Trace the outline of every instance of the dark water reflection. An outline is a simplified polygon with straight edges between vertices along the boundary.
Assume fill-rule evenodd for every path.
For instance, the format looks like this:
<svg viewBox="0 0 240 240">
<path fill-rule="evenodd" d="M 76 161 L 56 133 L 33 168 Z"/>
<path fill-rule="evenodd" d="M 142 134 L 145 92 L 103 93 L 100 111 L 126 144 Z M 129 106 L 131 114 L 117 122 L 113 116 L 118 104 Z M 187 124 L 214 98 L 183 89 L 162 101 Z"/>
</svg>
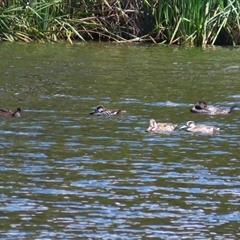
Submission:
<svg viewBox="0 0 240 240">
<path fill-rule="evenodd" d="M 239 107 L 229 116 L 205 116 L 190 114 L 189 107 L 199 99 L 225 107 L 239 101 L 239 48 L 185 48 L 145 45 L 80 44 L 72 46 L 59 44 L 53 45 L 41 45 L 1 44 L 0 57 L 1 84 L 0 89 L 1 107 L 14 109 L 19 106 L 24 110 L 20 119 L 0 119 L 0 159 L 1 163 L 0 236 L 5 239 L 78 239 L 141 239 L 145 238 L 168 239 L 236 239 L 240 238 L 239 225 L 240 218 L 239 205 L 240 196 L 239 161 Z M 178 123 L 180 126 L 189 120 L 219 126 L 222 130 L 214 135 L 194 134 L 178 131 L 168 134 L 150 134 L 145 132 L 151 118 L 164 122 Z M 125 109 L 128 113 L 120 117 L 94 117 L 87 114 L 99 103 L 109 106 Z"/>
</svg>

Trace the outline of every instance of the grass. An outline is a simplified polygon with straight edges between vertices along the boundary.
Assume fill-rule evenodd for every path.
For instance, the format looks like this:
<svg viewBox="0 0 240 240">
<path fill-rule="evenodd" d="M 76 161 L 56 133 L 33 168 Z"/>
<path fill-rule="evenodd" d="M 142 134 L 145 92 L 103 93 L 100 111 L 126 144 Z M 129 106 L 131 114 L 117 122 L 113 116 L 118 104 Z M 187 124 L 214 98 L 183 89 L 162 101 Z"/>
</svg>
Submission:
<svg viewBox="0 0 240 240">
<path fill-rule="evenodd" d="M 239 20 L 240 4 L 239 0 L 203 0 L 201 1 L 189 0 L 184 1 L 180 0 L 82 0 L 78 1 L 74 0 L 30 0 L 28 4 L 22 0 L 0 0 L 0 40 L 5 41 L 19 41 L 30 42 L 34 41 L 45 42 L 55 42 L 61 40 L 65 40 L 72 43 L 76 40 L 84 41 L 90 40 L 124 42 L 145 41 L 157 43 L 180 44 L 194 45 L 198 46 L 210 44 L 229 45 L 236 45 L 240 43 L 240 28 Z"/>
</svg>

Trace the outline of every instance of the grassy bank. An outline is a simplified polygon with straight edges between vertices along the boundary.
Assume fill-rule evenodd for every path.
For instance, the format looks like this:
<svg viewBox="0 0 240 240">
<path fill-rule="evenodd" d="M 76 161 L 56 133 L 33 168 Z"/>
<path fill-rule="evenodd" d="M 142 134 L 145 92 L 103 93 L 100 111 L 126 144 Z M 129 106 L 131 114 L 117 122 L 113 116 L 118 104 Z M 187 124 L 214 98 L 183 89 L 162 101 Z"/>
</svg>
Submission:
<svg viewBox="0 0 240 240">
<path fill-rule="evenodd" d="M 0 40 L 5 41 L 20 41 L 29 42 L 34 41 L 47 42 L 65 40 L 71 43 L 75 40 L 79 40 L 84 41 L 88 40 L 124 42 L 139 41 L 147 41 L 157 43 L 184 44 L 195 45 L 217 44 L 222 45 L 235 45 L 240 43 L 240 27 L 239 20 L 240 0 L 215 0 L 204 1 L 188 0 L 184 1 L 180 0 L 78 0 L 31 0 L 28 2 L 22 0 L 18 1 L 14 0 L 0 0 Z"/>
</svg>

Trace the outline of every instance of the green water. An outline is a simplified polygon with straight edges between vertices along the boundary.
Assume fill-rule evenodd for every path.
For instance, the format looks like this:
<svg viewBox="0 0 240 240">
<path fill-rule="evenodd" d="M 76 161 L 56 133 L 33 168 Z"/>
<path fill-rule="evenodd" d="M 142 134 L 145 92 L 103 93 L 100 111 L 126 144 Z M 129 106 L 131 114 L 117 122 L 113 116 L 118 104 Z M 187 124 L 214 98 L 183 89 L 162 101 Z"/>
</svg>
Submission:
<svg viewBox="0 0 240 240">
<path fill-rule="evenodd" d="M 0 107 L 14 110 L 18 107 L 22 108 L 21 118 L 0 118 L 0 167 L 1 175 L 0 236 L 5 239 L 129 239 L 236 239 L 240 238 L 239 225 L 239 201 L 240 189 L 239 172 L 239 159 L 240 123 L 238 106 L 229 116 L 210 116 L 191 114 L 188 109 L 200 99 L 212 104 L 227 108 L 240 99 L 239 70 L 239 48 L 210 47 L 206 48 L 190 48 L 149 45 L 122 45 L 95 43 L 69 45 L 61 44 L 18 44 L 0 43 Z M 158 122 L 170 122 L 182 125 L 188 120 L 220 127 L 221 131 L 214 135 L 193 134 L 182 131 L 176 131 L 170 134 L 150 134 L 145 132 L 151 117 Z M 100 104 L 114 108 L 121 108 L 127 111 L 125 115 L 118 117 L 95 117 L 87 114 Z"/>
</svg>

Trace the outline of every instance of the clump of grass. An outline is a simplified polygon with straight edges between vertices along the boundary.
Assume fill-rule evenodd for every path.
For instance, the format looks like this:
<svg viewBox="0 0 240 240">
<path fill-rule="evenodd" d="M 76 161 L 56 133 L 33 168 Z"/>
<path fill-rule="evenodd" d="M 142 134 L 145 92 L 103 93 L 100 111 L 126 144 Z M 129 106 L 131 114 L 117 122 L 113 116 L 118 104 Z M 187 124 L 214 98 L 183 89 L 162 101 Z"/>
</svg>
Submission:
<svg viewBox="0 0 240 240">
<path fill-rule="evenodd" d="M 72 42 L 72 39 L 76 38 L 84 40 L 78 32 L 74 26 L 69 23 L 68 16 L 63 6 L 62 2 L 58 0 L 53 0 L 55 1 L 47 2 L 43 1 L 39 2 L 31 2 L 27 5 L 22 2 L 17 6 L 14 5 L 7 8 L 0 8 L 0 39 L 12 42 L 17 41 L 26 41 L 24 42 L 39 41 L 43 42 L 50 41 L 56 41 L 61 39 L 65 39 Z"/>
<path fill-rule="evenodd" d="M 170 43 L 198 45 L 202 45 L 219 43 L 224 44 L 235 44 L 238 42 L 239 34 L 239 4 L 237 0 L 229 1 L 224 1 L 220 0 L 216 1 L 210 1 L 204 0 L 200 1 L 190 0 L 187 1 L 175 0 L 170 1 L 166 0 L 161 0 L 156 5 L 154 15 L 156 24 L 155 29 L 157 33 L 156 37 L 161 40 L 165 40 Z"/>
</svg>

